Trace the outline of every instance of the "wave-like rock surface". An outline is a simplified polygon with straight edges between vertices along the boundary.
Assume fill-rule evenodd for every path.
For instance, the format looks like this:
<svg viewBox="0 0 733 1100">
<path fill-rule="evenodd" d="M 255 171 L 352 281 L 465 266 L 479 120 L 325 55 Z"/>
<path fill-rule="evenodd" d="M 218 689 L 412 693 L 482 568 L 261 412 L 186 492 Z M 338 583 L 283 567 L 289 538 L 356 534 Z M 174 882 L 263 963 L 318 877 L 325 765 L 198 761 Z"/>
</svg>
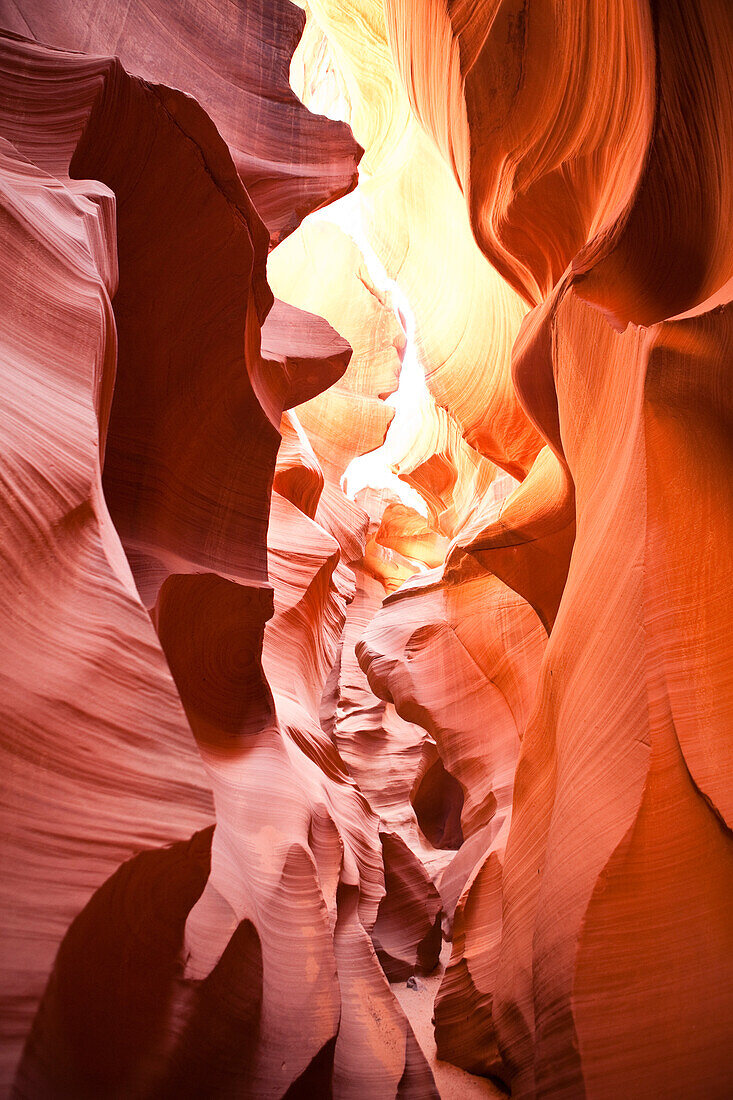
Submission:
<svg viewBox="0 0 733 1100">
<path fill-rule="evenodd" d="M 504 1079 L 506 1075 L 499 1051 L 491 1012 L 502 927 L 502 866 L 511 810 L 514 775 L 521 739 L 532 706 L 547 635 L 530 605 L 458 547 L 448 566 L 408 580 L 395 594 L 389 596 L 365 630 L 355 650 L 375 692 L 392 703 L 403 718 L 421 724 L 434 738 L 441 756 L 432 766 L 440 765 L 460 791 L 460 850 L 440 878 L 440 890 L 454 947 L 434 1006 L 438 1056 L 470 1071 Z M 433 814 L 439 802 L 435 788 L 428 793 Z"/>
<path fill-rule="evenodd" d="M 3 701 L 11 790 L 4 838 L 9 847 L 8 1037 L 3 1048 L 7 1083 L 63 937 L 18 1073 L 17 1090 L 22 1095 L 230 1095 L 275 1096 L 333 1090 L 340 1096 L 434 1095 L 431 1072 L 383 973 L 368 933 L 381 918 L 380 942 L 392 957 L 427 963 L 426 928 L 401 922 L 408 905 L 426 906 L 427 933 L 439 927 L 439 897 L 412 854 L 385 833 L 318 722 L 318 706 L 353 589 L 337 540 L 309 517 L 317 510 L 323 478 L 292 417 L 285 424 L 290 457 L 275 465 L 284 408 L 343 373 L 351 351 L 324 321 L 286 307 L 278 312 L 263 359 L 259 331 L 273 301 L 264 275 L 263 229 L 219 133 L 193 98 L 128 76 L 116 60 L 90 59 L 6 37 L 3 41 L 4 128 L 19 144 L 3 146 L 7 252 L 18 279 L 7 317 L 7 400 L 12 410 L 9 516 L 18 534 L 5 544 L 18 610 L 14 651 L 5 664 Z M 46 559 L 52 576 L 56 611 L 36 619 L 27 609 L 36 587 L 30 561 Z M 346 541 L 360 537 L 347 507 L 340 528 Z M 180 838 L 178 846 L 143 852 L 114 872 L 126 855 Z M 49 661 L 39 688 L 30 686 L 45 648 Z M 289 495 L 275 494 L 267 537 L 273 476 Z M 52 842 L 38 846 L 41 826 Z"/>
<path fill-rule="evenodd" d="M 18 139 L 21 149 L 2 142 L 3 318 L 3 583 L 2 740 L 4 787 L 2 818 L 3 1001 L 2 1081 L 6 1089 L 65 929 L 95 888 L 136 850 L 184 838 L 213 819 L 211 798 L 170 673 L 138 594 L 103 494 L 101 471 L 115 377 L 116 330 L 110 302 L 117 280 L 114 195 L 102 182 L 69 179 L 61 118 L 77 137 L 73 95 L 86 110 L 111 67 L 5 41 L 0 52 L 5 132 Z M 35 100 L 36 134 L 27 126 L 17 133 L 6 111 L 17 106 L 19 72 L 36 65 L 66 71 L 71 95 L 61 111 L 55 98 Z M 23 144 L 41 164 L 32 164 L 23 153 Z"/>
<path fill-rule="evenodd" d="M 577 534 L 543 617 L 552 630 L 543 663 L 539 698 L 523 739 L 504 869 L 504 926 L 493 1001 L 494 1024 L 516 1096 L 674 1096 L 687 1087 L 693 1094 L 724 1097 L 732 1086 L 727 1034 L 733 988 L 728 967 L 733 860 L 729 810 L 730 657 L 727 591 L 731 578 L 730 407 L 723 372 L 730 355 L 729 286 L 732 258 L 729 218 L 732 30 L 730 5 L 713 2 L 689 6 L 608 2 L 569 19 L 562 4 L 426 4 L 421 20 L 400 0 L 387 0 L 390 39 L 413 106 L 442 149 L 464 190 L 475 236 L 496 267 L 535 306 L 515 347 L 513 376 L 523 404 L 547 441 L 557 473 L 515 513 L 514 525 L 532 532 L 537 502 L 558 533 L 573 508 Z"/>
<path fill-rule="evenodd" d="M 374 284 L 357 243 L 338 226 L 320 218 L 308 221 L 270 255 L 267 274 L 279 297 L 296 307 L 319 314 L 337 328 L 354 350 L 349 366 L 338 382 L 320 395 L 298 407 L 297 414 L 329 480 L 337 486 L 351 460 L 380 446 L 394 414 L 381 398 L 397 389 L 400 366 L 399 352 L 405 340 L 386 295 Z"/>
<path fill-rule="evenodd" d="M 437 1097 L 434 1053 L 525 1098 L 727 1096 L 732 1094 L 733 806 L 731 605 L 733 542 L 730 364 L 733 353 L 733 11 L 726 1 L 422 0 L 244 0 L 240 2 L 0 0 L 0 478 L 0 692 L 2 961 L 0 1091 L 19 1096 Z M 423 1006 L 444 936 L 453 946 L 434 1004 L 435 1047 L 410 1026 L 409 995 Z"/>
<path fill-rule="evenodd" d="M 130 72 L 152 82 L 179 88 L 195 98 L 213 121 L 228 146 L 248 195 L 266 226 L 273 245 L 295 229 L 305 215 L 355 187 L 360 151 L 346 125 L 310 113 L 294 94 L 289 82 L 290 61 L 303 31 L 304 13 L 288 0 L 247 0 L 247 4 L 229 3 L 223 8 L 214 0 L 153 0 L 133 0 L 122 8 L 115 0 L 100 3 L 84 0 L 4 0 L 0 7 L 0 27 L 20 35 L 88 55 L 115 55 Z"/>
<path fill-rule="evenodd" d="M 312 0 L 308 6 L 318 51 L 311 64 L 312 81 L 302 91 L 304 101 L 319 109 L 319 93 L 323 83 L 328 90 L 329 57 L 342 75 L 345 89 L 342 112 L 365 151 L 360 174 L 361 228 L 390 279 L 395 280 L 414 314 L 417 346 L 429 388 L 439 405 L 449 409 L 469 444 L 513 474 L 522 476 L 541 447 L 541 439 L 519 403 L 510 376 L 511 348 L 526 308 L 519 295 L 487 264 L 475 242 L 460 190 L 432 141 L 413 114 L 390 47 L 382 0 L 354 0 L 347 6 L 331 0 Z M 417 14 L 408 4 L 404 14 L 427 48 L 433 40 L 433 26 L 426 18 L 430 4 Z"/>
<path fill-rule="evenodd" d="M 464 838 L 490 826 L 498 830 L 511 805 L 512 784 L 520 739 L 532 701 L 540 661 L 547 637 L 531 607 L 496 578 L 466 557 L 463 566 L 444 571 L 438 570 L 407 581 L 395 594 L 389 596 L 364 633 L 355 650 L 374 690 L 394 704 L 402 718 L 423 725 L 434 738 L 445 766 L 462 787 L 463 796 L 461 823 Z M 449 695 L 444 688 L 446 676 L 453 687 Z"/>
</svg>

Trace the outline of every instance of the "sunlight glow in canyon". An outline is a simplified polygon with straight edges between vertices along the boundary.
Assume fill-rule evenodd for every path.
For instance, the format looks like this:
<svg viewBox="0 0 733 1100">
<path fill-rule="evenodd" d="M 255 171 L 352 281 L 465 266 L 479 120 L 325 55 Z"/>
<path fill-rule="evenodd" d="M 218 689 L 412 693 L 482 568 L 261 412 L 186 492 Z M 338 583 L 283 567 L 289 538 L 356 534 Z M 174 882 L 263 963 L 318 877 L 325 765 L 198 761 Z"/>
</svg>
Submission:
<svg viewBox="0 0 733 1100">
<path fill-rule="evenodd" d="M 602 1100 L 728 1100 L 733 1094 L 733 388 L 733 4 L 723 0 L 0 0 L 0 1070 L 0 1100 Z"/>
</svg>

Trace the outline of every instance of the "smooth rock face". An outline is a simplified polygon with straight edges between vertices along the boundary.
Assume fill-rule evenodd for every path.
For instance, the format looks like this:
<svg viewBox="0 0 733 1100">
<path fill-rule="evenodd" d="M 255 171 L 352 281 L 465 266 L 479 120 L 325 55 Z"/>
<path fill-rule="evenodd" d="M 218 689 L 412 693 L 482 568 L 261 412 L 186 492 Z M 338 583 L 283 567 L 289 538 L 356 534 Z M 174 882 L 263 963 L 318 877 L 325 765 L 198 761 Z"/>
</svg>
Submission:
<svg viewBox="0 0 733 1100">
<path fill-rule="evenodd" d="M 733 354 L 733 9 L 723 0 L 657 3 L 652 0 L 420 0 L 193 0 L 0 0 L 0 759 L 0 1094 L 21 1097 L 452 1098 L 510 1091 L 515 1098 L 728 1098 L 733 1092 L 733 842 L 732 826 Z"/>
<path fill-rule="evenodd" d="M 118 0 L 73 0 L 2 0 L 2 28 L 55 47 L 94 56 L 115 55 L 129 71 L 145 80 L 179 89 L 194 97 L 213 121 L 228 147 L 250 200 L 267 227 L 273 245 L 296 228 L 303 216 L 356 186 L 360 150 L 346 126 L 309 113 L 288 84 L 290 60 L 303 31 L 304 15 L 290 0 L 251 0 L 227 3 L 224 8 L 214 0 L 157 0 L 119 5 Z M 267 233 L 262 240 L 267 251 Z"/>
<path fill-rule="evenodd" d="M 264 276 L 261 224 L 215 126 L 192 98 L 127 76 L 117 61 L 84 58 L 6 37 L 2 53 L 7 131 L 18 145 L 4 144 L 9 273 L 22 272 L 8 310 L 7 390 L 14 459 L 10 516 L 19 533 L 7 546 L 13 601 L 24 607 L 36 584 L 25 560 L 37 542 L 59 579 L 50 584 L 59 606 L 41 630 L 19 610 L 16 652 L 5 664 L 4 706 L 11 785 L 7 810 L 8 876 L 5 1083 L 14 1082 L 19 1094 L 269 1095 L 337 1086 L 343 1095 L 385 1095 L 412 1088 L 433 1095 L 432 1075 L 385 977 L 368 935 L 378 919 L 384 950 L 404 971 L 435 966 L 440 948 L 440 896 L 423 867 L 398 838 L 385 833 L 318 722 L 319 704 L 354 586 L 335 537 L 313 521 L 324 478 L 295 418 L 284 421 L 289 448 L 276 464 L 283 410 L 335 380 L 349 363 L 350 347 L 319 318 L 283 306 L 262 357 L 259 331 L 273 301 Z M 129 854 L 187 836 L 216 817 L 216 826 L 177 846 L 144 852 L 116 870 Z M 362 531 L 332 517 L 335 531 L 363 553 Z M 41 824 L 54 839 L 42 858 L 31 839 Z M 46 648 L 45 694 L 29 686 Z M 35 421 L 22 408 L 29 389 L 41 391 Z M 47 299 L 29 312 L 37 280 Z M 373 1035 L 363 1018 L 365 1004 L 374 1005 Z M 63 660 L 66 636 L 79 661 Z M 62 887 L 38 900 L 49 880 Z M 271 490 L 276 474 L 288 497 Z M 42 420 L 58 425 L 43 437 Z"/>
<path fill-rule="evenodd" d="M 727 645 L 731 567 L 730 403 L 723 373 L 730 356 L 729 285 L 733 261 L 729 209 L 733 30 L 730 5 L 602 4 L 575 20 L 559 18 L 561 5 L 538 4 L 520 15 L 512 3 L 427 5 L 444 49 L 435 50 L 407 5 L 387 0 L 390 36 L 412 103 L 452 163 L 465 192 L 474 231 L 486 255 L 535 307 L 515 346 L 513 376 L 519 395 L 559 464 L 555 517 L 568 513 L 573 492 L 577 535 L 541 670 L 538 699 L 524 735 L 503 874 L 504 926 L 494 992 L 494 1022 L 515 1095 L 727 1096 L 733 1080 L 728 1044 L 733 981 L 722 959 L 729 949 L 733 865 L 730 826 L 731 653 Z M 531 494 L 529 523 L 534 522 L 538 494 Z M 698 538 L 707 549 L 701 571 Z"/>
<path fill-rule="evenodd" d="M 59 177 L 30 162 L 18 147 L 2 140 L 3 280 L 1 337 L 3 390 L 2 609 L 0 696 L 2 711 L 3 796 L 2 803 L 2 1079 L 7 1090 L 62 936 L 93 890 L 135 852 L 180 840 L 213 821 L 211 794 L 166 662 L 140 599 L 102 491 L 101 463 L 115 378 L 116 334 L 110 299 L 117 282 L 114 194 L 100 182 L 71 180 L 63 174 L 58 105 L 53 95 L 35 100 L 39 134 L 38 161 L 59 164 Z M 55 55 L 56 74 L 67 70 L 68 88 L 82 99 L 99 88 L 110 65 Z M 1 53 L 3 104 L 13 106 L 14 80 L 22 66 L 48 60 L 48 53 L 4 40 Z"/>
</svg>

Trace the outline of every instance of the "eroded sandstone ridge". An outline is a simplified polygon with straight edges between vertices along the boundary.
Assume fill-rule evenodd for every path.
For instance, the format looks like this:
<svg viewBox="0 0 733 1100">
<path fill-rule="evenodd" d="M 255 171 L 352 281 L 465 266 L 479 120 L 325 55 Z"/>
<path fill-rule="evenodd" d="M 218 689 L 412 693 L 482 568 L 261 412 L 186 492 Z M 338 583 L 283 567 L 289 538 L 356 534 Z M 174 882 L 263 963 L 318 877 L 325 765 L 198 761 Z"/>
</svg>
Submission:
<svg viewBox="0 0 733 1100">
<path fill-rule="evenodd" d="M 81 0 L 0 0 L 0 615 L 0 911 L 0 1094 L 21 1097 L 329 1097 L 371 1100 L 512 1094 L 515 1098 L 728 1098 L 733 1092 L 733 754 L 733 471 L 730 366 L 733 355 L 733 10 L 727 0 L 235 0 Z"/>
</svg>

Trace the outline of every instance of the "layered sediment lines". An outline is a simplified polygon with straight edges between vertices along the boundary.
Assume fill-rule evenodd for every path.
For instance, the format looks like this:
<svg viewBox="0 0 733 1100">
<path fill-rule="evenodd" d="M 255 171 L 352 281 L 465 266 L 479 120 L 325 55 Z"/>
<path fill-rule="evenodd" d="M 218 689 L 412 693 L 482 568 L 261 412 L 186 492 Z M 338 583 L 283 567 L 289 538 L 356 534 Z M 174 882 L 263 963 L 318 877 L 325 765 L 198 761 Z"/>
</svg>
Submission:
<svg viewBox="0 0 733 1100">
<path fill-rule="evenodd" d="M 178 88 L 195 98 L 214 123 L 228 147 L 250 200 L 269 231 L 269 240 L 275 245 L 297 227 L 303 216 L 355 187 L 360 151 L 346 125 L 313 115 L 298 99 L 289 84 L 289 67 L 304 26 L 304 14 L 289 0 L 248 0 L 247 4 L 228 4 L 224 10 L 213 0 L 198 0 L 192 5 L 182 0 L 156 0 L 152 3 L 133 2 L 121 11 L 115 0 L 100 3 L 59 0 L 13 0 L 2 5 L 2 29 L 52 46 L 91 55 L 114 55 L 132 73 L 148 81 Z M 264 246 L 267 251 L 268 233 L 264 233 Z"/>
<path fill-rule="evenodd" d="M 509 1088 L 516 1099 L 724 1097 L 732 1095 L 733 811 L 731 592 L 733 588 L 733 227 L 733 15 L 728 3 L 544 0 L 333 0 L 214 2 L 16 0 L 0 7 L 0 562 L 1 880 L 0 1092 L 16 1096 L 437 1098 L 433 1048 L 411 1028 L 409 994 L 425 1000 L 424 975 L 442 973 L 433 1011 L 437 1057 Z M 437 970 L 443 938 L 451 942 L 446 971 Z"/>
<path fill-rule="evenodd" d="M 43 97 L 49 86 L 39 79 L 43 91 L 33 101 L 37 131 L 14 127 L 6 112 L 2 130 L 18 140 L 17 146 L 3 140 L 3 391 L 3 655 L 2 684 L 4 797 L 2 814 L 3 914 L 2 1086 L 7 1089 L 63 934 L 92 891 L 134 851 L 184 838 L 212 821 L 211 798 L 170 673 L 138 594 L 102 491 L 101 467 L 115 379 L 116 331 L 110 300 L 117 287 L 115 199 L 108 187 L 94 180 L 70 180 L 61 119 L 78 136 L 72 96 L 63 110 Z M 23 66 L 40 62 L 40 77 L 48 76 L 49 53 L 4 41 L 2 47 L 3 106 L 13 108 L 29 85 L 15 82 Z M 112 66 L 54 54 L 55 72 L 67 64 L 82 119 Z"/>
<path fill-rule="evenodd" d="M 730 355 L 729 286 L 733 256 L 728 219 L 732 109 L 729 74 L 733 34 L 729 7 L 608 3 L 566 20 L 561 4 L 542 4 L 520 13 L 512 3 L 426 5 L 421 21 L 398 0 L 385 4 L 391 43 L 413 107 L 444 153 L 463 189 L 475 235 L 486 255 L 533 307 L 514 349 L 513 378 L 523 404 L 549 446 L 559 494 L 550 510 L 547 492 L 538 501 L 557 518 L 575 510 L 576 539 L 565 547 L 567 580 L 542 616 L 552 629 L 544 658 L 537 704 L 524 733 L 503 875 L 504 927 L 494 991 L 493 1017 L 514 1095 L 673 1096 L 686 1080 L 693 1093 L 723 1097 L 732 1087 L 726 1035 L 733 985 L 720 961 L 729 950 L 733 863 L 725 783 L 729 783 L 730 671 L 726 592 L 731 577 L 730 408 L 722 372 Z M 539 495 L 530 494 L 528 516 L 514 515 L 513 527 L 534 523 Z M 525 581 L 516 585 L 541 610 Z M 524 484 L 505 507 L 522 502 Z M 495 552 L 480 552 L 490 569 Z"/>
<path fill-rule="evenodd" d="M 3 831 L 6 890 L 4 1088 L 14 1076 L 19 1094 L 230 1094 L 261 1096 L 336 1089 L 338 1095 L 434 1094 L 431 1072 L 382 971 L 369 934 L 381 920 L 380 940 L 407 970 L 434 965 L 439 947 L 439 898 L 414 855 L 385 834 L 318 722 L 318 706 L 354 588 L 338 537 L 353 558 L 364 540 L 346 501 L 329 516 L 335 535 L 313 521 L 324 479 L 293 418 L 285 421 L 286 451 L 276 466 L 283 410 L 344 373 L 351 349 L 322 319 L 282 307 L 261 352 L 260 329 L 273 303 L 264 273 L 264 230 L 216 127 L 193 98 L 128 76 L 116 60 L 90 59 L 7 37 L 2 44 L 5 143 L 3 168 L 6 253 L 15 280 L 4 327 L 8 426 L 8 482 L 7 598 L 16 626 L 3 671 L 3 715 L 10 790 Z M 45 562 L 43 592 L 33 563 Z M 412 927 L 400 920 L 409 904 Z"/>
</svg>

